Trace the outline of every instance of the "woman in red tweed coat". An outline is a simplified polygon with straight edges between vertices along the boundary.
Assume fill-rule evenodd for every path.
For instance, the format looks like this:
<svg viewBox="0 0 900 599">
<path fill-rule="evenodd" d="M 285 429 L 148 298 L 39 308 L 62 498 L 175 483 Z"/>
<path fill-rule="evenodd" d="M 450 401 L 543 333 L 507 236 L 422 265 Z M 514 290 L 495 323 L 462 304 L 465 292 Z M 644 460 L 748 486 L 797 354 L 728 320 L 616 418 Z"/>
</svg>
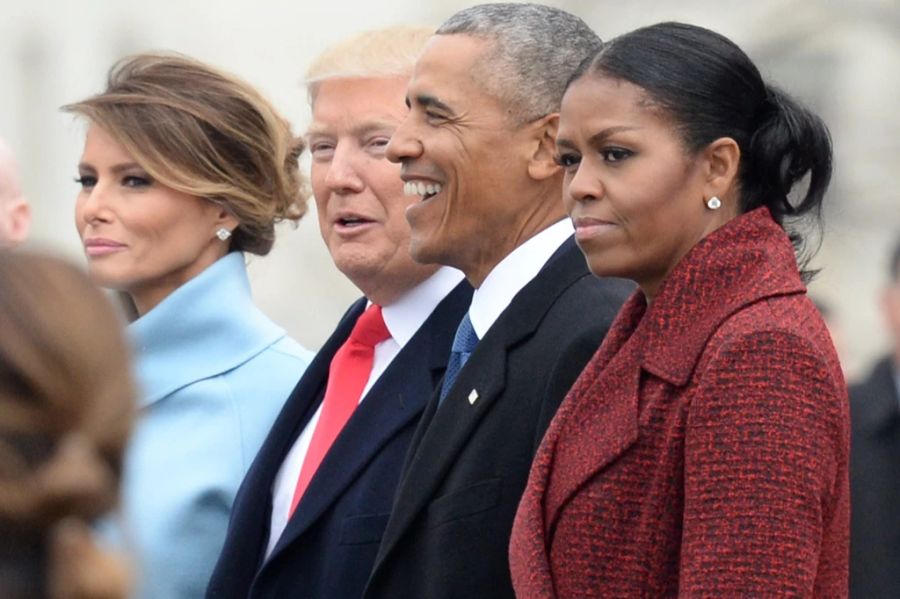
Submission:
<svg viewBox="0 0 900 599">
<path fill-rule="evenodd" d="M 513 581 L 518 597 L 846 597 L 849 507 L 848 476 L 848 411 L 845 385 L 831 339 L 805 291 L 792 244 L 783 220 L 818 210 L 832 171 L 830 142 L 825 124 L 778 91 L 765 85 L 749 58 L 728 39 L 698 27 L 668 23 L 641 29 L 612 41 L 574 79 L 563 98 L 558 138 L 558 161 L 566 171 L 564 196 L 581 247 L 595 275 L 631 277 L 641 287 L 622 310 L 608 336 L 563 403 L 538 450 L 514 526 L 510 554 Z M 787 194 L 804 175 L 810 178 L 805 194 L 793 201 Z"/>
</svg>

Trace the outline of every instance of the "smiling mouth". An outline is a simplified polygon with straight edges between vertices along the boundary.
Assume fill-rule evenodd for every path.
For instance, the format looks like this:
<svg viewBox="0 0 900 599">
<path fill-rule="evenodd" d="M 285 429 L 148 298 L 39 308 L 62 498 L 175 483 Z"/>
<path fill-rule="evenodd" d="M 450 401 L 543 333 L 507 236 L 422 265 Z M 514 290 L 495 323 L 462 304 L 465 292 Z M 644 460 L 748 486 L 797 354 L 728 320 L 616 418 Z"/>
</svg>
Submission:
<svg viewBox="0 0 900 599">
<path fill-rule="evenodd" d="M 427 201 L 442 191 L 442 185 L 437 183 L 433 183 L 425 181 L 407 181 L 404 185 L 404 194 L 410 196 L 420 196 L 423 201 Z"/>
</svg>

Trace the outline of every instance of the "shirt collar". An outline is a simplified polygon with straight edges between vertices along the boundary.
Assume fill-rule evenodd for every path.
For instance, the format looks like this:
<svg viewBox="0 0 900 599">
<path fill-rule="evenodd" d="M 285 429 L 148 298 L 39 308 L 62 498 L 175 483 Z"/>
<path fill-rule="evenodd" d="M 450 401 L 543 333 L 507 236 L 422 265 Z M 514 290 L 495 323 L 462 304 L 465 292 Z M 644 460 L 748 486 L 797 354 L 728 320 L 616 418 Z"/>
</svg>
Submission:
<svg viewBox="0 0 900 599">
<path fill-rule="evenodd" d="M 462 272 L 453 268 L 443 266 L 427 279 L 402 295 L 394 302 L 389 305 L 382 306 L 382 315 L 393 340 L 402 348 L 414 335 L 440 302 L 465 278 Z"/>
<path fill-rule="evenodd" d="M 533 279 L 558 248 L 573 234 L 574 229 L 570 219 L 566 218 L 545 229 L 529 239 L 516 248 L 495 266 L 478 289 L 474 292 L 469 314 L 475 332 L 481 340 L 493 324 L 510 303 L 518 292 Z"/>
</svg>

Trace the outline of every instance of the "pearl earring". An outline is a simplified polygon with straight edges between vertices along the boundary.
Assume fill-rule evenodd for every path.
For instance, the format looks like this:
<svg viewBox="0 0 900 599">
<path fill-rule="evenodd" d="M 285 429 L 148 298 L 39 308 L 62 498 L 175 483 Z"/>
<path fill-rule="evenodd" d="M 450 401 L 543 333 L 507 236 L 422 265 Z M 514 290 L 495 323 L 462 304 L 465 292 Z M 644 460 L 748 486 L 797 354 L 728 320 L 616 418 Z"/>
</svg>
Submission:
<svg viewBox="0 0 900 599">
<path fill-rule="evenodd" d="M 218 238 L 222 241 L 227 240 L 231 235 L 231 231 L 230 231 L 224 227 L 220 227 L 215 233 Z"/>
<path fill-rule="evenodd" d="M 710 210 L 715 210 L 719 209 L 722 205 L 721 201 L 717 196 L 713 196 L 707 200 L 706 205 Z"/>
</svg>

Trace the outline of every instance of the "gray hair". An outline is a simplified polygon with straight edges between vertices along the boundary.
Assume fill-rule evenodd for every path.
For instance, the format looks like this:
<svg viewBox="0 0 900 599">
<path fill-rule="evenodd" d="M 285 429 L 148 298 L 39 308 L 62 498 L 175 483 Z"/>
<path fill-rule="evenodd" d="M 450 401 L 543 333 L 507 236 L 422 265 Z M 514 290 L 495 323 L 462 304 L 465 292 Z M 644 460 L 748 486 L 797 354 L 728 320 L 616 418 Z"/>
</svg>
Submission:
<svg viewBox="0 0 900 599">
<path fill-rule="evenodd" d="M 536 4 L 497 3 L 476 5 L 458 12 L 447 19 L 435 33 L 441 35 L 464 34 L 489 41 L 493 46 L 486 59 L 477 65 L 473 74 L 489 94 L 506 104 L 513 116 L 521 122 L 527 122 L 558 111 L 569 78 L 583 61 L 595 55 L 602 46 L 602 41 L 582 19 L 560 9 Z"/>
</svg>

